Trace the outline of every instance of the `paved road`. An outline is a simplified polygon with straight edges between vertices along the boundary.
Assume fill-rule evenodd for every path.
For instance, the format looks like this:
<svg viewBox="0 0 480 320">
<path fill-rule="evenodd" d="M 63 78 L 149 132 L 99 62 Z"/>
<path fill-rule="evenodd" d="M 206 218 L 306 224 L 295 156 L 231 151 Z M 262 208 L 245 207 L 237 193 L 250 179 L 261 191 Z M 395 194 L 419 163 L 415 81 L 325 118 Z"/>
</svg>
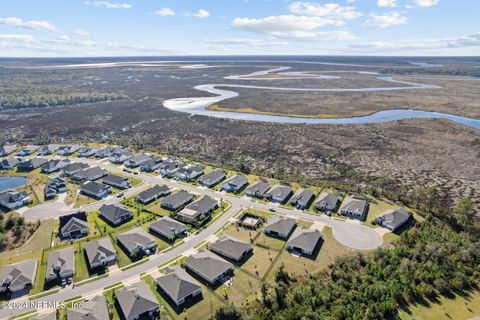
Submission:
<svg viewBox="0 0 480 320">
<path fill-rule="evenodd" d="M 137 174 L 136 178 L 144 179 L 144 183 L 129 191 L 126 196 L 132 195 L 154 184 L 165 184 L 172 188 L 181 189 L 201 195 L 208 195 L 217 199 L 221 198 L 232 203 L 232 207 L 223 214 L 207 228 L 195 236 L 189 238 L 179 246 L 165 253 L 159 253 L 150 257 L 148 261 L 125 271 L 118 270 L 111 272 L 109 276 L 78 287 L 61 290 L 56 293 L 29 302 L 34 303 L 44 301 L 62 301 L 76 296 L 91 297 L 102 293 L 104 287 L 121 282 L 128 284 L 138 281 L 140 273 L 153 273 L 157 271 L 157 267 L 189 251 L 199 244 L 209 239 L 212 235 L 235 215 L 240 209 L 249 207 L 267 210 L 275 207 L 277 213 L 300 219 L 308 220 L 332 227 L 335 239 L 343 244 L 352 248 L 365 250 L 379 247 L 382 243 L 382 237 L 374 230 L 354 222 L 336 220 L 326 216 L 320 215 L 307 214 L 301 211 L 282 208 L 277 205 L 257 202 L 247 197 L 238 197 L 204 188 L 180 183 L 170 180 L 166 180 L 159 177 L 142 174 Z M 125 174 L 122 169 L 105 162 L 99 162 L 94 159 L 84 159 L 80 161 L 95 165 L 99 165 L 113 172 Z M 5 319 L 37 308 L 29 307 L 15 310 L 0 310 L 0 319 Z M 87 211 L 98 209 L 104 203 L 116 203 L 122 200 L 113 196 L 105 200 L 83 207 Z M 45 215 L 40 209 L 32 211 L 31 216 L 37 214 L 39 218 L 43 216 L 50 217 L 50 213 Z M 29 301 L 26 296 L 16 301 Z M 58 216 L 63 214 L 61 210 L 54 215 Z"/>
</svg>

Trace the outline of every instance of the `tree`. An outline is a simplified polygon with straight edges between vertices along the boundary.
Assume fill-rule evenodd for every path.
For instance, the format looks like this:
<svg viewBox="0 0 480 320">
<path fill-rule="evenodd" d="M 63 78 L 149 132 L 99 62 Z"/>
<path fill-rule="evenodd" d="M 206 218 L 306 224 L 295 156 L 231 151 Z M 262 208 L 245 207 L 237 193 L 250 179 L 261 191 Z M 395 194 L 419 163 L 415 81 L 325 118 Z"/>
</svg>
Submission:
<svg viewBox="0 0 480 320">
<path fill-rule="evenodd" d="M 471 230 L 471 228 L 474 224 L 475 214 L 474 209 L 474 205 L 471 199 L 466 197 L 460 199 L 454 209 L 454 214 L 457 221 L 461 227 L 465 230 Z"/>
<path fill-rule="evenodd" d="M 211 318 L 213 320 L 241 320 L 242 316 L 240 312 L 233 304 L 229 304 L 218 309 L 217 310 Z"/>
</svg>

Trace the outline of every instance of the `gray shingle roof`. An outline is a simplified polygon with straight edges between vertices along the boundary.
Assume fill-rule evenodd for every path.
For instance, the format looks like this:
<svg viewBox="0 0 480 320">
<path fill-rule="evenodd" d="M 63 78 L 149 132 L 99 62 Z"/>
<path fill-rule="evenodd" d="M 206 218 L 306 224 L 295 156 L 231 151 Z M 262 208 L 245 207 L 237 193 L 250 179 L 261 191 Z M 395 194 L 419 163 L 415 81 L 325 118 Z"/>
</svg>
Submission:
<svg viewBox="0 0 480 320">
<path fill-rule="evenodd" d="M 296 225 L 296 221 L 292 218 L 279 216 L 275 216 L 265 225 L 265 229 L 279 233 L 288 235 L 294 227 Z"/>
<path fill-rule="evenodd" d="M 177 192 L 166 197 L 162 200 L 162 205 L 168 205 L 171 207 L 176 208 L 192 200 L 193 199 L 193 195 L 183 190 L 181 190 Z"/>
<path fill-rule="evenodd" d="M 83 212 L 78 212 L 76 213 L 71 215 L 65 216 L 60 217 L 60 230 L 63 235 L 67 232 L 73 232 L 84 228 L 88 228 L 88 224 L 85 213 Z"/>
<path fill-rule="evenodd" d="M 126 232 L 122 233 L 117 236 L 117 240 L 118 240 L 131 252 L 135 251 L 139 247 L 143 247 L 156 242 L 154 238 L 150 235 L 141 227 L 138 227 L 133 229 Z"/>
<path fill-rule="evenodd" d="M 149 287 L 143 280 L 128 287 L 122 288 L 115 292 L 115 296 L 117 300 L 121 310 L 126 319 L 137 316 L 154 309 L 160 307 L 155 297 Z"/>
<path fill-rule="evenodd" d="M 109 174 L 103 178 L 103 183 L 106 184 L 121 185 L 124 181 L 128 181 L 129 180 L 128 178 L 112 174 Z"/>
<path fill-rule="evenodd" d="M 366 200 L 359 199 L 352 197 L 349 197 L 345 198 L 340 209 L 341 211 L 344 210 L 351 212 L 362 213 L 367 209 L 368 203 Z"/>
<path fill-rule="evenodd" d="M 157 185 L 144 191 L 140 193 L 137 197 L 137 199 L 147 202 L 146 201 L 152 198 L 158 198 L 159 196 L 170 192 L 170 189 L 165 185 L 159 186 L 161 185 Z"/>
<path fill-rule="evenodd" d="M 198 212 L 207 212 L 213 210 L 217 205 L 218 207 L 218 201 L 209 197 L 205 195 L 200 199 L 192 203 L 185 208 Z"/>
<path fill-rule="evenodd" d="M 156 279 L 157 285 L 164 291 L 176 302 L 186 298 L 190 295 L 196 292 L 200 289 L 201 291 L 201 285 L 192 277 L 184 270 L 180 266 L 176 266 L 176 267 L 166 270 L 166 274 L 161 276 Z"/>
<path fill-rule="evenodd" d="M 258 181 L 246 189 L 246 193 L 249 194 L 256 194 L 256 195 L 261 197 L 262 196 L 267 192 L 270 187 L 266 182 L 260 181 Z"/>
<path fill-rule="evenodd" d="M 111 205 L 104 204 L 99 210 L 102 216 L 108 220 L 112 222 L 123 217 L 127 215 L 134 215 L 131 211 L 124 207 L 122 207 L 118 205 L 110 204 Z"/>
<path fill-rule="evenodd" d="M 292 192 L 292 188 L 287 186 L 278 185 L 274 185 L 266 194 L 266 196 L 269 197 L 281 199 L 283 201 L 285 201 L 287 198 Z"/>
<path fill-rule="evenodd" d="M 313 252 L 318 242 L 322 237 L 322 235 L 320 231 L 316 229 L 306 229 L 302 227 L 298 227 L 293 233 L 287 242 L 287 246 L 303 249 L 304 251 Z"/>
<path fill-rule="evenodd" d="M 110 318 L 106 297 L 102 296 L 97 296 L 92 299 L 88 301 L 83 303 L 80 308 L 70 309 L 67 312 L 67 320 L 109 320 Z"/>
<path fill-rule="evenodd" d="M 227 261 L 215 254 L 207 250 L 198 252 L 197 254 L 188 257 L 184 264 L 188 268 L 201 276 L 207 281 L 212 282 L 216 279 L 221 275 L 228 271 L 233 269 L 233 264 Z"/>
<path fill-rule="evenodd" d="M 109 172 L 105 169 L 101 168 L 97 166 L 98 167 L 91 167 L 84 169 L 80 170 L 73 174 L 72 178 L 80 180 L 95 180 L 107 175 L 108 173 Z"/>
<path fill-rule="evenodd" d="M 223 235 L 213 243 L 210 246 L 210 250 L 225 257 L 238 261 L 241 260 L 244 254 L 252 250 L 252 246 L 249 244 L 233 238 L 226 235 Z"/>
<path fill-rule="evenodd" d="M 398 228 L 404 224 L 410 219 L 411 215 L 411 213 L 410 213 L 405 210 L 401 208 L 400 208 L 393 211 L 387 212 L 376 218 L 385 224 L 391 225 L 393 230 L 394 230 Z"/>
<path fill-rule="evenodd" d="M 317 208 L 334 208 L 338 205 L 339 199 L 340 198 L 336 195 L 327 193 L 321 193 L 319 196 L 318 200 L 315 204 L 316 209 Z"/>
<path fill-rule="evenodd" d="M 0 271 L 0 286 L 5 288 L 14 287 L 18 287 L 30 284 L 34 285 L 33 284 L 35 277 L 37 263 L 35 259 L 31 259 L 17 263 L 4 266 Z"/>
<path fill-rule="evenodd" d="M 75 172 L 80 170 L 85 169 L 89 167 L 89 165 L 84 163 L 71 163 L 63 168 L 64 171 L 67 172 Z"/>
<path fill-rule="evenodd" d="M 109 257 L 116 256 L 116 252 L 113 246 L 109 237 L 91 241 L 85 244 L 84 248 L 90 265 L 94 265 L 101 262 L 105 261 Z"/>
<path fill-rule="evenodd" d="M 91 193 L 97 194 L 105 190 L 106 189 L 110 188 L 110 187 L 102 183 L 98 183 L 89 181 L 81 186 L 81 190 L 83 190 L 87 191 Z"/>
<path fill-rule="evenodd" d="M 307 205 L 313 199 L 314 195 L 312 191 L 307 189 L 299 189 L 292 197 L 290 201 L 293 203 L 303 205 Z"/>
<path fill-rule="evenodd" d="M 226 177 L 225 173 L 221 170 L 214 170 L 200 177 L 200 182 L 203 184 L 211 186 L 212 185 L 216 184 Z"/>
<path fill-rule="evenodd" d="M 74 249 L 71 247 L 65 249 L 53 251 L 48 254 L 48 258 L 46 270 L 46 277 L 57 277 L 57 274 L 67 272 L 75 273 L 75 266 Z"/>
<path fill-rule="evenodd" d="M 149 228 L 157 232 L 162 233 L 169 234 L 174 229 L 176 234 L 180 229 L 185 228 L 185 225 L 167 216 L 166 216 L 150 224 Z"/>
</svg>

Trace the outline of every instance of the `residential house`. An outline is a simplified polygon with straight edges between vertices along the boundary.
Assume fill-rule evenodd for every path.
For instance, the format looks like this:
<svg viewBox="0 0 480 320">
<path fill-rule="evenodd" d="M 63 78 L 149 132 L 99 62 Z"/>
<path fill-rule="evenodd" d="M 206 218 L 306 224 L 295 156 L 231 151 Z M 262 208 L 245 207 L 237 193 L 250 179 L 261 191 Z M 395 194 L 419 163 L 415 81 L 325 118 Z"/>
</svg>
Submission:
<svg viewBox="0 0 480 320">
<path fill-rule="evenodd" d="M 83 184 L 80 188 L 80 193 L 97 199 L 101 199 L 107 196 L 112 193 L 112 189 L 110 186 L 100 183 L 99 183 L 88 181 Z"/>
<path fill-rule="evenodd" d="M 269 190 L 270 186 L 265 182 L 261 181 L 257 181 L 246 189 L 246 195 L 251 197 L 262 198 L 263 198 L 267 191 Z"/>
<path fill-rule="evenodd" d="M 45 279 L 47 282 L 57 280 L 61 280 L 71 278 L 75 275 L 75 253 L 73 247 L 69 247 L 64 249 L 53 251 L 48 254 L 48 258 L 47 262 Z"/>
<path fill-rule="evenodd" d="M 114 151 L 111 156 L 110 158 L 110 162 L 114 164 L 122 164 L 126 161 L 132 158 L 133 158 L 134 155 L 130 150 L 126 149 L 119 149 L 121 150 Z"/>
<path fill-rule="evenodd" d="M 226 258 L 239 262 L 243 260 L 252 253 L 253 249 L 251 245 L 242 241 L 233 238 L 226 235 L 222 235 L 222 236 L 215 241 L 215 242 L 210 245 L 210 249 L 211 251 L 220 255 Z"/>
<path fill-rule="evenodd" d="M 55 178 L 45 185 L 44 192 L 44 197 L 46 200 L 54 198 L 57 195 L 61 193 L 67 192 L 67 183 L 65 179 L 59 178 Z"/>
<path fill-rule="evenodd" d="M 79 211 L 79 212 L 72 214 L 60 217 L 59 235 L 64 239 L 77 239 L 89 235 L 89 228 L 86 215 L 84 211 Z"/>
<path fill-rule="evenodd" d="M 50 145 L 43 146 L 40 151 L 39 154 L 39 155 L 44 156 L 53 154 L 57 152 L 61 146 L 62 145 L 56 144 L 48 144 Z"/>
<path fill-rule="evenodd" d="M 70 176 L 71 176 L 79 171 L 90 167 L 89 165 L 84 163 L 77 162 L 75 163 L 71 163 L 67 165 L 63 168 L 65 175 Z"/>
<path fill-rule="evenodd" d="M 112 243 L 109 237 L 98 239 L 90 241 L 85 244 L 84 248 L 89 266 L 91 270 L 102 267 L 103 268 L 107 266 L 112 265 L 115 263 L 117 255 Z"/>
<path fill-rule="evenodd" d="M 5 170 L 11 170 L 15 168 L 20 162 L 17 158 L 11 157 L 10 158 L 6 158 L 1 160 L 0 163 L 0 169 Z"/>
<path fill-rule="evenodd" d="M 291 218 L 280 216 L 274 216 L 265 226 L 264 230 L 265 234 L 272 236 L 281 238 L 285 239 L 289 237 L 296 225 L 296 221 Z"/>
<path fill-rule="evenodd" d="M 368 201 L 364 198 L 357 196 L 349 196 L 344 199 L 340 208 L 340 212 L 342 215 L 361 220 L 365 220 L 367 213 L 368 213 L 369 205 Z"/>
<path fill-rule="evenodd" d="M 188 166 L 180 169 L 176 171 L 176 179 L 179 180 L 187 182 L 191 181 L 195 179 L 204 173 L 203 168 L 197 165 L 191 165 L 193 166 Z"/>
<path fill-rule="evenodd" d="M 67 314 L 67 320 L 110 320 L 110 313 L 108 305 L 107 300 L 102 294 L 93 298 L 82 303 L 79 307 L 73 308 L 68 309 Z"/>
<path fill-rule="evenodd" d="M 163 178 L 171 178 L 175 177 L 176 173 L 179 169 L 184 168 L 187 166 L 185 163 L 180 162 L 177 160 L 173 158 L 165 158 L 167 159 L 163 159 L 162 164 L 159 169 L 159 172 Z"/>
<path fill-rule="evenodd" d="M 194 195 L 187 192 L 183 190 L 182 190 L 165 197 L 161 202 L 161 207 L 172 211 L 178 210 L 194 199 Z"/>
<path fill-rule="evenodd" d="M 313 255 L 318 244 L 323 237 L 320 231 L 316 229 L 306 229 L 302 227 L 298 227 L 292 234 L 286 244 L 287 250 L 294 252 L 300 253 L 306 255 Z"/>
<path fill-rule="evenodd" d="M 314 200 L 314 196 L 313 192 L 307 189 L 299 189 L 292 197 L 289 202 L 298 209 L 302 210 L 308 208 L 313 200 Z"/>
<path fill-rule="evenodd" d="M 117 226 L 124 223 L 133 218 L 133 214 L 131 211 L 124 207 L 112 204 L 104 204 L 99 210 L 101 217 L 112 225 Z"/>
<path fill-rule="evenodd" d="M 127 251 L 130 256 L 134 256 L 140 254 L 149 254 L 155 250 L 156 246 L 156 240 L 143 229 L 143 227 L 138 227 L 133 229 L 126 232 L 122 233 L 117 236 L 117 242 Z"/>
<path fill-rule="evenodd" d="M 30 288 L 34 286 L 35 277 L 37 269 L 37 262 L 34 258 L 21 262 L 9 265 L 3 266 L 0 271 L 0 293 L 14 293 L 22 291 Z"/>
<path fill-rule="evenodd" d="M 153 172 L 159 169 L 163 165 L 163 161 L 162 158 L 161 158 L 155 157 L 157 158 L 151 158 L 147 161 L 140 165 L 140 171 L 145 172 Z"/>
<path fill-rule="evenodd" d="M 13 210 L 18 209 L 24 206 L 30 204 L 31 200 L 27 192 L 19 192 L 9 191 L 0 194 L 0 206 L 1 206 L 10 210 Z"/>
<path fill-rule="evenodd" d="M 84 158 L 88 158 L 93 156 L 97 153 L 99 149 L 98 148 L 88 147 L 85 146 L 78 149 L 79 154 L 78 157 Z"/>
<path fill-rule="evenodd" d="M 233 272 L 233 264 L 227 261 L 215 254 L 210 251 L 206 250 L 202 250 L 196 254 L 189 256 L 185 262 L 184 265 L 187 269 L 203 279 L 210 284 L 215 285 L 227 276 Z"/>
<path fill-rule="evenodd" d="M 58 160 L 60 159 L 52 159 L 54 160 L 50 160 L 46 165 L 42 167 L 41 172 L 46 174 L 50 174 L 54 172 L 56 172 L 70 164 L 70 160 L 66 159 Z"/>
<path fill-rule="evenodd" d="M 156 283 L 158 290 L 166 295 L 170 300 L 174 302 L 177 307 L 185 303 L 190 301 L 196 297 L 200 297 L 203 294 L 201 285 L 183 269 L 179 265 L 174 267 L 165 269 L 165 273 L 156 279 Z"/>
<path fill-rule="evenodd" d="M 248 183 L 248 181 L 246 177 L 241 175 L 236 175 L 221 186 L 221 190 L 228 192 L 235 193 L 237 193 L 241 191 Z"/>
<path fill-rule="evenodd" d="M 18 170 L 21 171 L 32 171 L 45 165 L 48 161 L 47 159 L 41 158 L 36 157 L 34 158 L 33 158 L 24 162 L 21 162 L 18 166 Z"/>
<path fill-rule="evenodd" d="M 97 166 L 95 167 L 91 167 L 84 169 L 78 171 L 71 175 L 71 179 L 75 181 L 81 182 L 82 181 L 94 181 L 104 177 L 108 175 L 108 170 L 104 169 Z"/>
<path fill-rule="evenodd" d="M 120 147 L 107 146 L 107 147 L 99 149 L 97 151 L 95 154 L 96 158 L 101 158 L 99 159 L 107 158 L 111 157 L 114 151 L 121 150 L 124 148 Z"/>
<path fill-rule="evenodd" d="M 108 175 L 104 177 L 102 181 L 103 183 L 119 189 L 126 189 L 130 188 L 131 184 L 130 185 L 130 180 L 126 177 L 121 176 L 112 174 L 108 174 Z"/>
<path fill-rule="evenodd" d="M 177 218 L 185 222 L 190 223 L 194 223 L 202 220 L 216 209 L 219 207 L 218 201 L 209 197 L 205 195 L 205 196 L 187 206 L 177 214 Z"/>
<path fill-rule="evenodd" d="M 20 150 L 16 155 L 19 156 L 28 156 L 34 153 L 38 150 L 40 149 L 40 147 L 35 145 L 28 145 Z"/>
<path fill-rule="evenodd" d="M 292 194 L 293 193 L 291 188 L 287 186 L 278 185 L 274 185 L 265 195 L 265 197 L 272 202 L 280 203 L 281 204 L 286 202 L 287 200 Z"/>
<path fill-rule="evenodd" d="M 147 162 L 151 159 L 150 155 L 143 154 L 145 155 L 141 155 L 135 156 L 129 159 L 124 162 L 124 166 L 130 168 L 136 168 L 142 165 Z"/>
<path fill-rule="evenodd" d="M 402 226 L 409 221 L 412 215 L 411 213 L 401 208 L 394 210 L 390 210 L 377 217 L 375 221 L 377 224 L 390 230 L 393 232 Z"/>
<path fill-rule="evenodd" d="M 4 157 L 8 156 L 13 153 L 17 150 L 17 146 L 13 145 L 5 145 L 1 147 L 0 148 L 0 157 Z"/>
<path fill-rule="evenodd" d="M 166 185 L 157 185 L 144 191 L 139 194 L 136 198 L 137 201 L 143 204 L 147 204 L 152 202 L 158 199 L 163 196 L 169 195 L 171 191 L 170 190 Z"/>
<path fill-rule="evenodd" d="M 317 201 L 314 206 L 316 210 L 324 212 L 335 212 L 340 202 L 340 200 L 338 196 L 333 194 L 325 193 L 327 192 L 322 192 L 319 196 Z"/>
<path fill-rule="evenodd" d="M 211 188 L 213 187 L 222 181 L 226 178 L 226 175 L 224 171 L 220 170 L 214 170 L 200 177 L 199 182 L 204 186 Z"/>
<path fill-rule="evenodd" d="M 186 233 L 186 227 L 184 224 L 177 221 L 167 216 L 165 216 L 149 225 L 149 230 L 158 234 L 168 239 L 172 239 L 178 236 Z"/>
<path fill-rule="evenodd" d="M 119 307 L 122 319 L 128 320 L 151 319 L 157 319 L 160 312 L 160 306 L 156 298 L 153 294 L 149 286 L 142 280 L 139 282 L 115 291 L 115 298 Z"/>
<path fill-rule="evenodd" d="M 69 156 L 76 152 L 80 149 L 80 146 L 72 145 L 68 145 L 70 146 L 62 146 L 58 149 L 57 154 L 63 156 Z"/>
</svg>

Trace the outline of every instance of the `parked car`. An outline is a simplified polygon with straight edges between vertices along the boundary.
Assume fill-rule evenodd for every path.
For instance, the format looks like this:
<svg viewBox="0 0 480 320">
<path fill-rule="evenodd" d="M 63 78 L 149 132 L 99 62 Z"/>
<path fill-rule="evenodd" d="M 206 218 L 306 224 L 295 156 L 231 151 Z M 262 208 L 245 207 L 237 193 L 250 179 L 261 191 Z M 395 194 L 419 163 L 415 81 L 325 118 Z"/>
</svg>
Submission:
<svg viewBox="0 0 480 320">
<path fill-rule="evenodd" d="M 276 212 L 276 209 L 273 208 L 269 208 L 269 211 L 272 212 Z"/>
</svg>

